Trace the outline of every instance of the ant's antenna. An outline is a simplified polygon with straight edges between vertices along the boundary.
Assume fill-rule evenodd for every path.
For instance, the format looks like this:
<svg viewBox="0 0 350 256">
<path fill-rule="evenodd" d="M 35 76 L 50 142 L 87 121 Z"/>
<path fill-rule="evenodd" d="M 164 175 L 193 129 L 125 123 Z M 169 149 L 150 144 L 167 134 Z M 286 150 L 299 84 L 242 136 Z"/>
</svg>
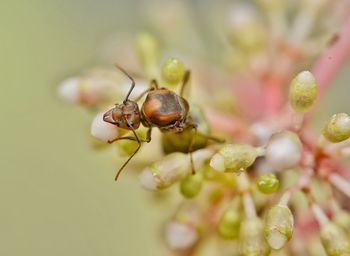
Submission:
<svg viewBox="0 0 350 256">
<path fill-rule="evenodd" d="M 141 146 L 141 141 L 134 129 L 130 123 L 127 119 L 124 120 L 128 123 L 127 124 L 133 133 L 138 144 L 138 146 L 135 151 L 134 151 L 132 155 L 130 155 L 126 162 L 122 165 L 116 174 L 115 179 L 115 181 L 117 181 L 120 174 L 124 168 L 129 162 L 136 154 L 139 150 Z"/>
<path fill-rule="evenodd" d="M 115 64 L 115 67 L 118 69 L 128 77 L 131 81 L 131 87 L 128 92 L 123 102 L 125 104 L 127 102 L 130 95 L 135 86 L 135 82 L 133 78 L 128 74 L 126 70 L 125 70 L 120 66 L 117 64 Z"/>
</svg>

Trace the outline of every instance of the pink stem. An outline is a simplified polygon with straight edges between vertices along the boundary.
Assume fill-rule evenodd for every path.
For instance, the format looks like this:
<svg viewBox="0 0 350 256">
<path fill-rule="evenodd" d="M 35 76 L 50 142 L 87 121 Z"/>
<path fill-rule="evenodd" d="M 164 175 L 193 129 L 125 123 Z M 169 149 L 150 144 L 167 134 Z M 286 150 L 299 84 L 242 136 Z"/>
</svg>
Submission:
<svg viewBox="0 0 350 256">
<path fill-rule="evenodd" d="M 242 132 L 246 127 L 246 126 L 242 120 L 240 119 L 228 114 L 223 113 L 215 111 L 209 108 L 205 108 L 205 115 L 211 127 L 220 132 L 223 132 L 228 134 L 232 136 L 235 136 L 241 134 Z"/>
<path fill-rule="evenodd" d="M 316 78 L 319 86 L 319 93 L 318 98 L 321 98 L 328 87 L 329 87 L 332 80 L 335 76 L 337 72 L 348 58 L 350 50 L 350 17 L 345 23 L 342 29 L 335 38 L 335 42 L 324 52 L 315 64 L 312 72 Z"/>
</svg>

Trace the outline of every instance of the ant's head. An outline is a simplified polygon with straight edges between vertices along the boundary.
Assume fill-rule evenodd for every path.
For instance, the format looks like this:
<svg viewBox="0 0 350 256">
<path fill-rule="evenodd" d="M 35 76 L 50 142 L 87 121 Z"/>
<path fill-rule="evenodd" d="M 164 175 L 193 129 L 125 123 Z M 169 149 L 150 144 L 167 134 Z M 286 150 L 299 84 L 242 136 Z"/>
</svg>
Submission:
<svg viewBox="0 0 350 256">
<path fill-rule="evenodd" d="M 116 104 L 113 108 L 109 110 L 104 114 L 103 119 L 104 121 L 115 125 L 121 128 L 131 130 L 131 127 L 136 130 L 139 126 L 141 121 L 140 118 L 139 108 L 136 102 L 135 102 L 128 100 L 127 101 L 122 103 L 123 104 Z"/>
</svg>

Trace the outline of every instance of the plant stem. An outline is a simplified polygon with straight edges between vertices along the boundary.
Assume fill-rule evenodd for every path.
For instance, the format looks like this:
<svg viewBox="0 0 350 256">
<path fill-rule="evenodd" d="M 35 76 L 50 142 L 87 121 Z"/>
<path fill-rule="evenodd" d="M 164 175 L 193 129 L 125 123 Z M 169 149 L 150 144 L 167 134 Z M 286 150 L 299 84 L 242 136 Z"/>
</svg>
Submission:
<svg viewBox="0 0 350 256">
<path fill-rule="evenodd" d="M 333 172 L 329 175 L 328 179 L 332 185 L 341 191 L 348 197 L 350 198 L 350 185 L 349 181 L 348 181 L 344 178 L 338 174 L 334 172 Z"/>
</svg>

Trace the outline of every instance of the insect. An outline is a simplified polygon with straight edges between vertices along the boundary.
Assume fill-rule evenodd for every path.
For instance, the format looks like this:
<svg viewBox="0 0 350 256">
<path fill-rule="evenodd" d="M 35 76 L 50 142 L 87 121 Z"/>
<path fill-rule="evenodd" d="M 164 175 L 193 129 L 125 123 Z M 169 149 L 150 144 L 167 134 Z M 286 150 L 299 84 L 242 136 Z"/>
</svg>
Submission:
<svg viewBox="0 0 350 256">
<path fill-rule="evenodd" d="M 163 87 L 159 87 L 156 80 L 152 80 L 149 88 L 144 91 L 134 100 L 130 100 L 129 97 L 135 86 L 135 81 L 121 66 L 114 65 L 131 80 L 131 86 L 125 98 L 121 104 L 117 104 L 105 113 L 103 117 L 104 121 L 117 126 L 120 128 L 132 131 L 133 136 L 127 136 L 119 137 L 113 140 L 107 141 L 110 143 L 120 140 L 132 140 L 137 142 L 138 146 L 116 173 L 115 179 L 116 181 L 124 168 L 140 149 L 142 142 L 150 143 L 151 139 L 152 128 L 157 127 L 164 133 L 181 133 L 190 129 L 194 131 L 189 144 L 188 153 L 190 153 L 192 172 L 194 173 L 194 166 L 192 156 L 194 138 L 197 134 L 197 125 L 189 116 L 190 107 L 188 102 L 183 96 L 184 90 L 190 78 L 190 71 L 186 71 L 181 86 L 179 95 Z M 140 138 L 136 132 L 141 124 L 149 129 L 147 131 L 146 139 Z M 137 102 L 144 97 L 147 94 L 140 110 Z M 208 139 L 216 140 L 221 142 L 221 140 L 207 135 Z M 207 136 L 203 134 L 202 136 Z"/>
</svg>

